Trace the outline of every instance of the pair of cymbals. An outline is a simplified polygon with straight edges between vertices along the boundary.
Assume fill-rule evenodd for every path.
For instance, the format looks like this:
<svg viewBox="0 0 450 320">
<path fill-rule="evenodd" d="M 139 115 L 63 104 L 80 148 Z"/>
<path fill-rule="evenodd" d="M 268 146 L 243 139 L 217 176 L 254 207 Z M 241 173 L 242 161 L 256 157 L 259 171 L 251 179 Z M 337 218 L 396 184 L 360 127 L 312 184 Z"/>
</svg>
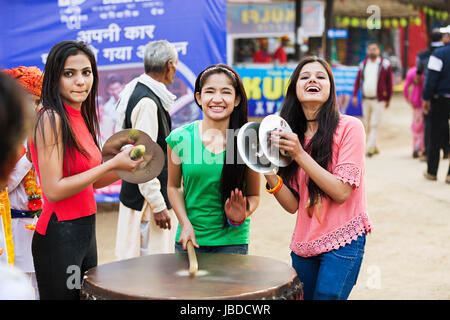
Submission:
<svg viewBox="0 0 450 320">
<path fill-rule="evenodd" d="M 270 136 L 272 132 L 282 130 L 286 132 L 292 132 L 292 131 L 286 120 L 277 115 L 268 115 L 260 123 L 254 122 L 247 122 L 239 131 L 237 138 L 237 148 L 241 158 L 249 168 L 257 172 L 265 174 L 276 172 L 279 167 L 286 167 L 294 160 L 286 153 L 271 143 Z"/>
<path fill-rule="evenodd" d="M 135 129 L 124 129 L 112 135 L 105 143 L 102 149 L 102 155 L 103 161 L 109 160 L 126 147 L 131 146 L 128 142 L 130 138 L 134 140 L 133 145 L 145 145 L 145 152 L 143 156 L 144 160 L 133 172 L 118 170 L 115 171 L 121 179 L 128 182 L 137 184 L 146 182 L 152 180 L 160 174 L 164 166 L 165 162 L 164 154 L 162 148 L 155 142 L 143 131 Z"/>
</svg>

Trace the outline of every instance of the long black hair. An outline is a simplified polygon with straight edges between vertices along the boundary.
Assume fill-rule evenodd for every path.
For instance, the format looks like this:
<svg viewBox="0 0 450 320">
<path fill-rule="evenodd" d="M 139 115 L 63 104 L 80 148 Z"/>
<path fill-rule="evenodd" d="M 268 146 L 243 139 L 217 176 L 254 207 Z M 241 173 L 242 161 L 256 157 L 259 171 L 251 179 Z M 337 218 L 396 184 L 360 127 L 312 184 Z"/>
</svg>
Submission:
<svg viewBox="0 0 450 320">
<path fill-rule="evenodd" d="M 329 171 L 332 158 L 332 153 L 333 137 L 339 122 L 340 116 L 336 95 L 334 79 L 331 68 L 327 62 L 319 57 L 309 56 L 301 60 L 291 76 L 285 99 L 279 115 L 287 121 L 294 133 L 298 135 L 300 142 L 303 147 L 320 166 Z M 320 109 L 316 117 L 318 121 L 318 129 L 308 144 L 305 146 L 305 133 L 307 129 L 307 124 L 305 115 L 303 111 L 301 103 L 297 98 L 296 87 L 299 76 L 304 65 L 314 62 L 318 62 L 324 67 L 328 75 L 330 83 L 330 93 L 327 100 Z M 310 199 L 309 208 L 312 208 L 319 200 L 320 196 L 327 196 L 316 184 L 313 180 L 308 178 L 307 185 Z M 279 173 L 287 183 L 298 169 L 298 165 L 294 160 L 290 165 L 284 168 L 280 168 Z"/>
<path fill-rule="evenodd" d="M 55 137 L 55 141 L 58 141 L 55 114 L 59 116 L 61 120 L 61 125 L 62 143 L 64 147 L 64 158 L 74 155 L 75 149 L 86 157 L 90 157 L 78 142 L 69 121 L 68 113 L 62 101 L 60 91 L 59 82 L 63 72 L 67 57 L 79 54 L 85 54 L 88 58 L 90 62 L 93 76 L 93 84 L 90 92 L 88 96 L 81 106 L 81 114 L 88 129 L 95 143 L 98 147 L 97 132 L 99 131 L 99 127 L 96 106 L 96 99 L 98 87 L 98 72 L 95 57 L 92 51 L 84 42 L 78 41 L 62 41 L 53 46 L 48 55 L 46 64 L 44 69 L 44 73 L 41 98 L 42 108 L 38 115 L 34 131 L 34 140 L 38 131 L 44 136 L 43 116 L 46 112 L 50 119 L 51 129 Z"/>
<path fill-rule="evenodd" d="M 195 83 L 195 92 L 201 95 L 201 91 L 207 79 L 214 74 L 225 74 L 230 80 L 235 90 L 236 99 L 240 97 L 240 102 L 234 109 L 230 116 L 229 127 L 228 133 L 226 139 L 225 161 L 223 166 L 220 185 L 221 199 L 223 210 L 224 226 L 228 226 L 224 209 L 226 200 L 230 197 L 232 191 L 237 188 L 246 194 L 246 189 L 245 180 L 247 170 L 247 166 L 242 161 L 238 161 L 237 140 L 237 136 L 236 132 L 248 121 L 248 102 L 242 81 L 238 73 L 230 67 L 224 64 L 215 64 L 202 71 L 198 76 Z M 195 100 L 201 109 L 201 106 L 195 98 Z"/>
</svg>

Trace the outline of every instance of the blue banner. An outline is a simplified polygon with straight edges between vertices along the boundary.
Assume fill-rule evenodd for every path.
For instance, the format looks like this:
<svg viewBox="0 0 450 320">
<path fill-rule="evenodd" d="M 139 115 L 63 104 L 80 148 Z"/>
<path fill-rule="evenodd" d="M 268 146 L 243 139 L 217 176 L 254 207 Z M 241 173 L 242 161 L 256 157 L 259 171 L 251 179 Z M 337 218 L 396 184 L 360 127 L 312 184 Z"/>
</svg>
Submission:
<svg viewBox="0 0 450 320">
<path fill-rule="evenodd" d="M 226 0 L 193 1 L 189 3 L 189 13 L 184 9 L 187 3 L 183 0 L 20 0 L 12 1 L 0 0 L 0 69 L 21 66 L 37 66 L 43 70 L 48 52 L 54 44 L 63 40 L 81 40 L 89 44 L 96 56 L 100 74 L 99 93 L 100 115 L 104 104 L 108 107 L 115 101 L 114 97 L 130 80 L 143 72 L 143 53 L 145 45 L 150 41 L 164 39 L 174 44 L 179 54 L 179 62 L 175 82 L 169 88 L 178 98 L 173 111 L 173 124 L 175 128 L 183 123 L 200 117 L 198 106 L 193 107 L 193 89 L 196 75 L 210 64 L 226 62 Z M 110 136 L 106 123 L 102 128 L 103 141 Z M 107 88 L 112 83 L 116 83 L 116 88 Z"/>
<path fill-rule="evenodd" d="M 294 69 L 292 68 L 257 68 L 235 67 L 236 71 L 240 74 L 246 91 L 249 103 L 249 117 L 264 117 L 270 114 L 280 111 L 285 94 L 289 83 L 289 79 Z M 342 66 L 332 68 L 333 74 L 335 81 L 337 97 L 340 109 L 342 113 L 355 116 L 362 116 L 360 100 L 362 100 L 358 94 L 358 105 L 353 107 L 351 99 L 353 88 L 357 73 L 357 67 L 347 67 Z"/>
<path fill-rule="evenodd" d="M 82 40 L 90 46 L 96 56 L 100 76 L 98 97 L 101 140 L 103 144 L 109 136 L 114 133 L 114 108 L 118 95 L 126 83 L 144 72 L 143 61 L 144 46 L 151 41 L 165 39 L 172 43 L 178 51 L 179 59 L 175 81 L 167 88 L 178 97 L 171 112 L 173 128 L 202 117 L 200 110 L 194 101 L 193 89 L 197 74 L 211 64 L 226 62 L 226 0 L 189 1 L 188 11 L 186 0 L 38 0 L 0 0 L 0 69 L 22 66 L 36 66 L 43 70 L 48 53 L 54 44 L 64 40 Z M 97 201 L 118 201 L 115 196 L 120 189 L 120 182 L 105 189 L 104 196 L 98 195 Z"/>
</svg>

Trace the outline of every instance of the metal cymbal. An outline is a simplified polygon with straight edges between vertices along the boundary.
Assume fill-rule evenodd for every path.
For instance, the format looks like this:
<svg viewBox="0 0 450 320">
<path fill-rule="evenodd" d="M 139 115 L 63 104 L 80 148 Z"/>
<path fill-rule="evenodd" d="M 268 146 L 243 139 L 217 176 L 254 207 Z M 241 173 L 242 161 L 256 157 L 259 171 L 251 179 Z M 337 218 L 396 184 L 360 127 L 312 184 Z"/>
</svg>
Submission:
<svg viewBox="0 0 450 320">
<path fill-rule="evenodd" d="M 248 122 L 240 128 L 237 138 L 237 146 L 238 152 L 240 157 L 248 167 L 257 172 L 264 174 L 270 173 L 277 169 L 266 157 L 261 149 L 260 139 L 258 135 L 260 124 L 256 122 Z"/>
<path fill-rule="evenodd" d="M 137 184 L 149 181 L 158 176 L 161 172 L 165 163 L 164 153 L 160 146 L 155 142 L 143 131 L 135 129 L 124 129 L 112 135 L 105 143 L 102 149 L 102 157 L 104 162 L 114 157 L 120 150 L 129 145 L 128 140 L 130 133 L 130 131 L 134 133 L 138 132 L 138 137 L 134 144 L 135 145 L 145 145 L 145 154 L 143 155 L 144 161 L 137 167 L 135 171 L 131 172 L 119 170 L 115 171 L 121 179 L 128 182 Z"/>
<path fill-rule="evenodd" d="M 276 131 L 282 130 L 286 132 L 292 132 L 290 127 L 286 120 L 277 115 L 273 114 L 265 117 L 261 122 L 258 133 L 262 151 L 269 161 L 279 167 L 286 167 L 291 163 L 293 159 L 285 152 L 276 147 L 270 143 L 269 138 L 271 132 Z"/>
</svg>

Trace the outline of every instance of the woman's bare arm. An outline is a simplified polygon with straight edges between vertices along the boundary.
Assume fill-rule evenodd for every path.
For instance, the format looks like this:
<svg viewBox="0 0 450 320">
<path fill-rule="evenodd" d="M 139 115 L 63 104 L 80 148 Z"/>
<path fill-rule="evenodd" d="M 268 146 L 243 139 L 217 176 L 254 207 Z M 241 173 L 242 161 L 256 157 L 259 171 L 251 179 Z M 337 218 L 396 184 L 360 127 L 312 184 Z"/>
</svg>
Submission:
<svg viewBox="0 0 450 320">
<path fill-rule="evenodd" d="M 49 115 L 47 112 L 43 115 L 41 125 L 48 130 L 39 130 L 35 138 L 38 157 L 42 189 L 47 198 L 50 202 L 54 202 L 62 200 L 77 194 L 103 177 L 112 170 L 119 169 L 133 171 L 142 160 L 134 161 L 129 158 L 130 149 L 125 150 L 113 158 L 98 166 L 79 174 L 67 177 L 63 177 L 63 147 L 61 129 L 61 119 L 55 113 L 56 129 L 57 130 L 56 139 L 52 131 L 47 129 L 51 127 Z"/>
</svg>

